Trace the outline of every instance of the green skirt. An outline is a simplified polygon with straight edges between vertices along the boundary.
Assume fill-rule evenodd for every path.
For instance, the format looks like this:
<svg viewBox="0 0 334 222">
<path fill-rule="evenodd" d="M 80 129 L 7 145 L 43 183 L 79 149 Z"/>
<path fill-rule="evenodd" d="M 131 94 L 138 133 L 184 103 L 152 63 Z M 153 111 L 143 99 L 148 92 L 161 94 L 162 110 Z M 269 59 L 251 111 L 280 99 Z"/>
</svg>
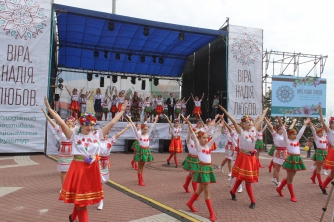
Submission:
<svg viewBox="0 0 334 222">
<path fill-rule="evenodd" d="M 149 107 L 145 107 L 144 112 L 149 113 L 151 113 L 151 108 Z"/>
<path fill-rule="evenodd" d="M 198 168 L 199 162 L 199 160 L 197 156 L 195 156 L 188 154 L 185 160 L 183 161 L 182 166 L 183 164 L 183 169 L 187 171 L 195 172 Z"/>
<path fill-rule="evenodd" d="M 167 115 L 168 115 L 168 110 L 163 110 L 164 114 Z"/>
<path fill-rule="evenodd" d="M 181 112 L 181 109 L 175 109 L 175 113 L 178 114 L 182 113 Z"/>
<path fill-rule="evenodd" d="M 258 150 L 264 150 L 265 149 L 265 145 L 263 141 L 264 140 L 257 140 L 255 145 L 255 149 Z"/>
<path fill-rule="evenodd" d="M 312 155 L 312 159 L 313 161 L 322 162 L 324 161 L 328 153 L 327 149 L 316 149 L 315 153 Z"/>
<path fill-rule="evenodd" d="M 285 170 L 290 171 L 297 171 L 306 170 L 306 168 L 300 155 L 296 156 L 289 155 L 285 161 L 282 166 Z"/>
<path fill-rule="evenodd" d="M 213 171 L 212 165 L 206 165 L 198 164 L 198 167 L 195 173 L 194 177 L 194 181 L 198 183 L 215 183 L 216 181 L 216 177 Z"/>
<path fill-rule="evenodd" d="M 105 113 L 108 113 L 109 111 L 109 109 L 107 108 L 103 108 L 103 110 L 101 110 Z"/>
<path fill-rule="evenodd" d="M 135 161 L 138 162 L 152 162 L 154 159 L 152 154 L 150 148 L 143 148 L 139 146 L 137 149 L 137 151 L 135 157 Z"/>
<path fill-rule="evenodd" d="M 269 156 L 273 156 L 274 154 L 275 149 L 276 151 L 276 146 L 273 144 L 272 143 L 272 147 L 268 153 Z"/>
<path fill-rule="evenodd" d="M 137 151 L 138 149 L 139 147 L 140 149 L 139 141 L 137 140 L 135 140 L 132 145 L 131 148 L 132 150 Z"/>
</svg>

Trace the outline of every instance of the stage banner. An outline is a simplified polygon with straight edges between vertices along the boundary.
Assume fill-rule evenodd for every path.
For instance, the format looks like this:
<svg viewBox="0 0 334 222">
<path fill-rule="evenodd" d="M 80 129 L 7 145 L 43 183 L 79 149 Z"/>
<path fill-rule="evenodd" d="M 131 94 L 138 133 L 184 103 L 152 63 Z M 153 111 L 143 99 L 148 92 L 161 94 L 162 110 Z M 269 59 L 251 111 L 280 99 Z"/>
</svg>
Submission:
<svg viewBox="0 0 334 222">
<path fill-rule="evenodd" d="M 43 98 L 47 94 L 49 69 L 50 45 L 51 13 L 52 0 L 4 0 L 0 2 L 0 37 L 1 41 L 0 48 L 0 110 L 0 153 L 35 152 L 44 152 L 45 130 L 45 118 L 40 107 L 44 107 Z"/>
<path fill-rule="evenodd" d="M 158 152 L 159 146 L 159 139 L 170 139 L 171 135 L 169 132 L 169 124 L 163 123 L 156 123 L 152 131 L 150 138 L 150 147 L 153 152 Z M 58 136 L 52 125 L 48 123 L 47 140 L 47 146 L 46 155 L 54 155 L 58 154 L 58 149 L 60 144 Z M 126 132 L 119 137 L 113 147 L 111 152 L 125 152 L 125 139 L 134 139 L 134 135 L 132 130 L 130 127 Z M 214 152 L 225 152 L 225 148 L 227 141 L 226 135 L 220 133 L 220 134 L 216 141 L 217 148 Z M 109 133 L 107 137 L 111 137 L 119 132 L 126 127 L 127 123 L 125 122 L 117 122 L 114 126 Z M 185 141 L 187 136 L 187 132 L 188 128 L 187 125 L 184 125 L 181 132 L 181 137 L 183 141 L 183 147 L 186 148 Z M 96 130 L 106 125 L 109 122 L 103 121 L 99 121 L 96 126 Z M 148 123 L 148 127 L 150 127 L 152 123 Z"/>
<path fill-rule="evenodd" d="M 318 103 L 322 105 L 322 112 L 325 117 L 326 113 L 326 84 L 327 80 L 323 78 L 313 77 L 308 76 L 306 77 L 301 77 L 281 75 L 273 75 L 272 78 L 272 100 L 271 115 L 276 116 L 282 116 L 305 117 L 319 117 Z"/>
<path fill-rule="evenodd" d="M 259 29 L 229 25 L 228 54 L 228 112 L 231 114 L 233 118 L 238 119 L 242 116 L 247 114 L 255 118 L 262 114 L 262 62 L 263 40 L 263 30 Z"/>
</svg>

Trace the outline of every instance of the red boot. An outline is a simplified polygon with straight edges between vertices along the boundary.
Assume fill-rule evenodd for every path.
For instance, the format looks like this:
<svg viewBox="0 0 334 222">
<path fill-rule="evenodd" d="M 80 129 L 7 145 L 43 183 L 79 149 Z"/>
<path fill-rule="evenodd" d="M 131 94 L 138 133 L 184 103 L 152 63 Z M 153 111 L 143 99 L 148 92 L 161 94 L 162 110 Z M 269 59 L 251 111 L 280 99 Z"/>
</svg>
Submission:
<svg viewBox="0 0 334 222">
<path fill-rule="evenodd" d="M 187 193 L 191 193 L 190 192 L 188 188 L 189 184 L 192 179 L 193 178 L 189 177 L 189 175 L 187 175 L 186 180 L 183 186 L 183 187 Z"/>
<path fill-rule="evenodd" d="M 264 168 L 264 167 L 259 161 L 259 166 L 260 168 Z"/>
<path fill-rule="evenodd" d="M 176 154 L 174 155 L 174 159 L 176 167 L 177 169 L 178 166 L 178 160 Z"/>
<path fill-rule="evenodd" d="M 170 160 L 173 156 L 174 154 L 172 152 L 167 160 L 167 165 L 170 165 Z"/>
<path fill-rule="evenodd" d="M 194 181 L 192 181 L 193 192 L 194 191 L 195 193 L 198 187 L 198 183 L 197 183 Z"/>
<path fill-rule="evenodd" d="M 323 183 L 322 184 L 322 188 L 325 189 L 326 189 L 327 186 L 333 179 L 329 177 L 331 176 L 327 176 L 327 177 Z"/>
<path fill-rule="evenodd" d="M 86 208 L 83 210 L 79 210 L 77 211 L 78 215 L 78 218 L 80 222 L 88 222 L 88 213 Z"/>
<path fill-rule="evenodd" d="M 321 174 L 316 174 L 317 180 L 318 178 L 319 186 L 322 186 L 322 181 Z"/>
<path fill-rule="evenodd" d="M 132 159 L 131 164 L 132 168 L 135 168 L 135 161 L 133 160 Z"/>
<path fill-rule="evenodd" d="M 271 173 L 273 165 L 273 160 L 271 160 L 270 165 L 268 167 L 269 173 Z"/>
<path fill-rule="evenodd" d="M 145 186 L 145 182 L 144 184 L 142 177 L 142 174 L 138 174 L 138 179 L 140 187 L 141 186 Z"/>
<path fill-rule="evenodd" d="M 138 165 L 135 161 L 134 165 L 134 169 L 137 170 L 138 170 Z"/>
<path fill-rule="evenodd" d="M 316 184 L 315 180 L 316 174 L 316 170 L 314 170 L 312 176 L 309 178 L 312 180 L 313 184 Z"/>
<path fill-rule="evenodd" d="M 210 220 L 212 221 L 216 221 L 216 219 L 213 209 L 211 199 L 206 199 L 205 201 L 207 205 L 210 215 Z"/>
<path fill-rule="evenodd" d="M 197 211 L 193 206 L 194 201 L 200 196 L 195 192 L 192 196 L 190 200 L 187 202 L 187 206 L 189 207 L 192 212 L 197 212 Z"/>
<path fill-rule="evenodd" d="M 296 202 L 297 202 L 294 192 L 293 184 L 287 184 L 287 186 L 291 196 L 291 201 Z"/>
<path fill-rule="evenodd" d="M 280 196 L 284 197 L 283 192 L 282 194 L 282 190 L 287 183 L 287 180 L 285 179 L 284 178 L 281 182 L 280 186 L 276 188 L 276 190 L 279 194 Z"/>
</svg>

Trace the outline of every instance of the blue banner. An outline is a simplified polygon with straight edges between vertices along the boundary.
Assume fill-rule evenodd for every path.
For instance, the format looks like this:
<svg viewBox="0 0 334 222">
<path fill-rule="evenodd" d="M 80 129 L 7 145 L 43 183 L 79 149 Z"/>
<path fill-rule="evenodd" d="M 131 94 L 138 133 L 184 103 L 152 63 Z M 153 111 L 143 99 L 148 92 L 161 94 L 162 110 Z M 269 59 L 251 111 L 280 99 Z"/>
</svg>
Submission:
<svg viewBox="0 0 334 222">
<path fill-rule="evenodd" d="M 322 78 L 314 77 L 306 76 L 308 77 L 301 77 L 281 75 L 276 75 L 272 77 L 272 105 L 271 114 L 274 116 L 282 116 L 305 117 L 319 117 L 318 104 L 322 104 L 322 111 L 323 115 L 326 115 L 326 79 Z"/>
</svg>

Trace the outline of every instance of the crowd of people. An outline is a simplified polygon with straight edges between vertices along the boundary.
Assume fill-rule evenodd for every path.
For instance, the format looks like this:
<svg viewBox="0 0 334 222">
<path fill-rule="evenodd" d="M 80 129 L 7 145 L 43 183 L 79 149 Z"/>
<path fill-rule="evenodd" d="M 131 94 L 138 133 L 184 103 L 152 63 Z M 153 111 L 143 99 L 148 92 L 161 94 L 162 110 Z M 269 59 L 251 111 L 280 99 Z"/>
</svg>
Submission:
<svg viewBox="0 0 334 222">
<path fill-rule="evenodd" d="M 150 149 L 150 135 L 160 115 L 164 115 L 168 121 L 171 138 L 169 149 L 170 155 L 166 161 L 168 166 L 173 156 L 175 167 L 178 167 L 177 154 L 184 151 L 180 134 L 184 123 L 189 127 L 186 142 L 188 153 L 185 159 L 182 163 L 182 167 L 187 173 L 184 184 L 180 184 L 186 192 L 190 194 L 189 185 L 191 181 L 194 192 L 186 204 L 192 212 L 197 212 L 194 204 L 202 192 L 209 212 L 211 221 L 217 221 L 210 197 L 209 185 L 216 182 L 216 177 L 212 167 L 211 152 L 217 148 L 215 141 L 222 132 L 227 135 L 228 142 L 225 148 L 226 158 L 222 161 L 221 170 L 227 162 L 229 171 L 231 189 L 230 194 L 232 200 L 237 201 L 237 192 L 241 192 L 243 181 L 250 200 L 249 208 L 254 209 L 256 204 L 252 183 L 258 182 L 260 165 L 259 158 L 259 152 L 264 149 L 263 138 L 263 133 L 266 128 L 270 130 L 274 142 L 273 147 L 269 154 L 273 156 L 272 163 L 274 167 L 272 181 L 275 185 L 277 194 L 284 197 L 283 190 L 287 185 L 291 201 L 296 202 L 297 198 L 294 191 L 293 180 L 296 173 L 306 169 L 300 154 L 300 140 L 307 126 L 311 128 L 315 144 L 317 148 L 312 158 L 314 162 L 314 172 L 310 180 L 314 183 L 318 180 L 320 190 L 323 194 L 327 194 L 326 187 L 334 178 L 334 149 L 331 144 L 334 144 L 334 118 L 330 118 L 328 127 L 320 111 L 320 118 L 322 126 L 316 126 L 312 123 L 310 118 L 305 119 L 303 127 L 298 132 L 294 129 L 295 119 L 289 127 L 278 117 L 274 124 L 266 117 L 267 109 L 255 120 L 247 115 L 242 117 L 239 123 L 221 106 L 217 102 L 213 103 L 222 110 L 223 115 L 217 114 L 216 109 L 214 118 L 206 120 L 206 125 L 201 119 L 200 103 L 204 96 L 200 99 L 191 95 L 195 103 L 194 114 L 199 121 L 194 127 L 189 121 L 189 117 L 182 114 L 182 101 L 174 99 L 173 94 L 165 101 L 159 96 L 152 102 L 157 104 L 155 115 L 149 127 L 147 122 L 140 123 L 137 115 L 140 111 L 140 97 L 135 93 L 132 99 L 132 103 L 138 101 L 138 110 L 134 109 L 130 116 L 127 112 L 129 104 L 127 99 L 121 93 L 113 96 L 110 109 L 115 111 L 112 120 L 99 130 L 93 130 L 97 120 L 95 115 L 84 113 L 76 120 L 74 115 L 64 120 L 51 108 L 45 97 L 46 108 L 57 124 L 52 121 L 43 109 L 44 114 L 60 136 L 61 141 L 57 169 L 61 174 L 61 187 L 59 199 L 65 202 L 74 204 L 72 212 L 69 216 L 69 221 L 74 221 L 78 218 L 80 222 L 88 221 L 87 205 L 99 204 L 98 209 L 103 209 L 104 192 L 101 185 L 109 179 L 109 155 L 113 145 L 118 137 L 128 129 L 132 130 L 135 140 L 133 145 L 134 155 L 131 165 L 137 171 L 138 185 L 145 186 L 143 176 L 144 164 L 155 160 Z M 109 139 L 108 134 L 112 127 L 122 119 L 128 122 L 127 126 Z M 322 168 L 332 170 L 327 178 L 322 181 L 320 172 Z M 141 107 L 146 113 L 146 107 L 152 104 L 151 98 L 146 98 Z M 285 178 L 280 181 L 280 171 L 282 167 L 286 172 Z M 98 95 L 93 96 L 103 104 L 107 99 Z M 163 111 L 163 104 L 167 104 L 167 116 Z M 231 124 L 227 124 L 224 119 L 224 115 L 230 120 Z M 184 122 L 180 126 L 180 119 Z M 147 121 L 151 118 L 146 116 Z M 320 104 L 318 109 L 322 110 Z"/>
</svg>

